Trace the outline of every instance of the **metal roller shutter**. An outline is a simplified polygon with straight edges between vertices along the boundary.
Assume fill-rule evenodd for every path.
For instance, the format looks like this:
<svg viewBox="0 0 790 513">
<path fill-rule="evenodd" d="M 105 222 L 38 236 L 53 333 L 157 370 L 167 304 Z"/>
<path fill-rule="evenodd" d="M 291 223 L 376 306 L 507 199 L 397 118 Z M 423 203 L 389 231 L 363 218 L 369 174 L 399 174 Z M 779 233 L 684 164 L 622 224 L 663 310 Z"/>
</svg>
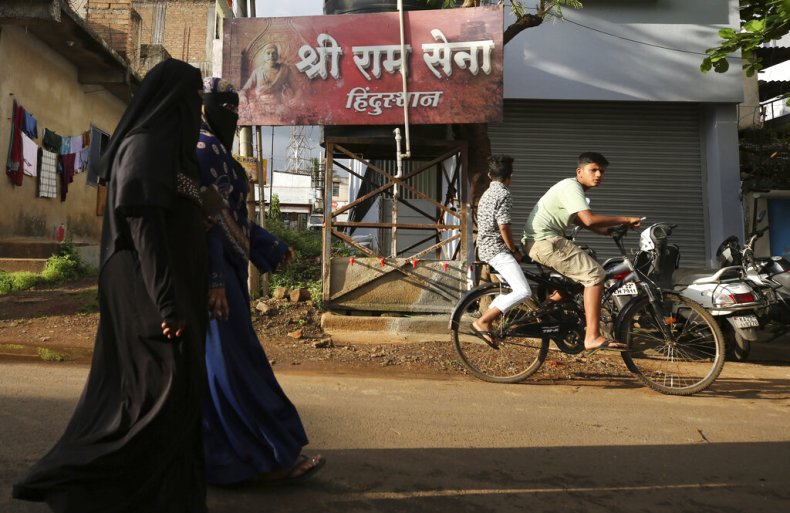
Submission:
<svg viewBox="0 0 790 513">
<path fill-rule="evenodd" d="M 511 189 L 514 200 L 514 235 L 518 240 L 530 210 L 545 191 L 562 178 L 575 176 L 576 156 L 585 151 L 598 151 L 610 161 L 603 184 L 588 192 L 593 212 L 602 214 L 647 216 L 644 226 L 660 221 L 678 224 L 670 240 L 680 246 L 682 267 L 704 267 L 706 259 L 705 201 L 700 134 L 700 116 L 697 104 L 602 102 L 597 103 L 506 100 L 503 123 L 489 125 L 493 153 L 509 154 L 515 158 L 514 180 Z M 578 240 L 591 245 L 602 259 L 619 254 L 611 240 L 584 230 Z M 638 236 L 634 233 L 626 238 L 626 247 L 638 247 Z"/>
</svg>

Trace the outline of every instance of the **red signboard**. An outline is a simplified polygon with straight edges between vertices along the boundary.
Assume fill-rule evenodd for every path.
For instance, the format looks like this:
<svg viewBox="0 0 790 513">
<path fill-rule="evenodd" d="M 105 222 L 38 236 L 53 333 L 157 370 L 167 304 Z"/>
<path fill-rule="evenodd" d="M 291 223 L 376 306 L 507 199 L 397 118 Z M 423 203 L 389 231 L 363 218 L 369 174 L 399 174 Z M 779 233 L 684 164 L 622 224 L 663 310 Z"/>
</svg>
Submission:
<svg viewBox="0 0 790 513">
<path fill-rule="evenodd" d="M 404 97 L 411 124 L 468 123 L 500 121 L 502 117 L 503 7 L 499 6 L 404 12 L 404 34 L 407 76 L 406 95 L 400 70 L 403 63 L 398 12 L 304 17 L 226 19 L 224 29 L 223 76 L 240 89 L 239 123 L 243 125 L 341 125 L 404 124 Z"/>
</svg>

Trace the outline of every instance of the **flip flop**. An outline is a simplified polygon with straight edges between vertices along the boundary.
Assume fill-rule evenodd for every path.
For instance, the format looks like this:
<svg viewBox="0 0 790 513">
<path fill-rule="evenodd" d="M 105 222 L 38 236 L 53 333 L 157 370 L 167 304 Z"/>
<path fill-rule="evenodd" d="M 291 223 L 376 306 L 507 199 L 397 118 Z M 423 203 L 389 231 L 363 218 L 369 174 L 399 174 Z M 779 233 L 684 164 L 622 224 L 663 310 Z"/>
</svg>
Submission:
<svg viewBox="0 0 790 513">
<path fill-rule="evenodd" d="M 488 345 L 492 348 L 498 350 L 500 345 L 495 341 L 495 335 L 493 332 L 485 330 L 479 330 L 472 328 L 472 334 L 483 340 Z"/>
<path fill-rule="evenodd" d="M 257 483 L 268 486 L 271 485 L 291 485 L 298 484 L 307 480 L 316 474 L 326 463 L 326 459 L 322 457 L 311 457 L 304 455 L 300 455 L 296 462 L 292 465 L 288 473 L 282 477 L 269 479 L 267 478 L 257 480 Z M 313 466 L 301 473 L 295 474 L 304 463 L 312 459 Z"/>
<path fill-rule="evenodd" d="M 615 351 L 620 352 L 628 350 L 628 347 L 614 340 L 606 339 L 601 345 L 597 347 L 584 350 L 585 354 L 591 355 L 599 351 Z M 623 347 L 615 347 L 610 344 L 621 344 Z"/>
</svg>

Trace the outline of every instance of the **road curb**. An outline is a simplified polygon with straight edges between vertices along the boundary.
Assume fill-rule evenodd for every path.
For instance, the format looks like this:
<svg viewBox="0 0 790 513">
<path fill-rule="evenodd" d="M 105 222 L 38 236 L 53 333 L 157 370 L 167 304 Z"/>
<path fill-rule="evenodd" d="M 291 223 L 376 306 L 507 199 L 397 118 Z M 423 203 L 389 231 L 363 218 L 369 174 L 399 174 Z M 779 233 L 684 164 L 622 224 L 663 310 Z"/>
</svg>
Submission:
<svg viewBox="0 0 790 513">
<path fill-rule="evenodd" d="M 430 340 L 446 340 L 448 333 L 448 317 L 444 315 L 427 315 L 404 317 L 341 315 L 326 311 L 321 317 L 321 326 L 325 332 L 334 338 L 351 341 L 356 343 L 419 342 Z"/>
</svg>

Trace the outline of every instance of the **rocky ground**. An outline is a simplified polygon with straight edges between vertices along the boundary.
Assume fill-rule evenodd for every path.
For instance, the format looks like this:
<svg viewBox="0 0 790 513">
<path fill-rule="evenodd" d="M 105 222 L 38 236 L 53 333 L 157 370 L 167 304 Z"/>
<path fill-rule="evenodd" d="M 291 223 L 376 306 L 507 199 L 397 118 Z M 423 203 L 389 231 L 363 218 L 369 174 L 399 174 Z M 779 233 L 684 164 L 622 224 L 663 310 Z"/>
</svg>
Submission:
<svg viewBox="0 0 790 513">
<path fill-rule="evenodd" d="M 348 343 L 324 333 L 320 326 L 320 312 L 308 301 L 292 303 L 287 298 L 279 300 L 270 299 L 251 305 L 255 328 L 269 359 L 276 371 L 295 370 L 306 372 L 329 373 L 402 374 L 443 377 L 466 374 L 465 370 L 459 362 L 448 336 L 437 335 L 436 339 L 425 342 Z M 56 361 L 85 362 L 89 360 L 99 317 L 95 277 L 50 288 L 36 289 L 0 296 L 0 354 L 7 357 L 34 358 Z M 544 365 L 531 381 L 617 380 L 632 379 L 618 355 L 570 356 L 552 350 Z"/>
</svg>

